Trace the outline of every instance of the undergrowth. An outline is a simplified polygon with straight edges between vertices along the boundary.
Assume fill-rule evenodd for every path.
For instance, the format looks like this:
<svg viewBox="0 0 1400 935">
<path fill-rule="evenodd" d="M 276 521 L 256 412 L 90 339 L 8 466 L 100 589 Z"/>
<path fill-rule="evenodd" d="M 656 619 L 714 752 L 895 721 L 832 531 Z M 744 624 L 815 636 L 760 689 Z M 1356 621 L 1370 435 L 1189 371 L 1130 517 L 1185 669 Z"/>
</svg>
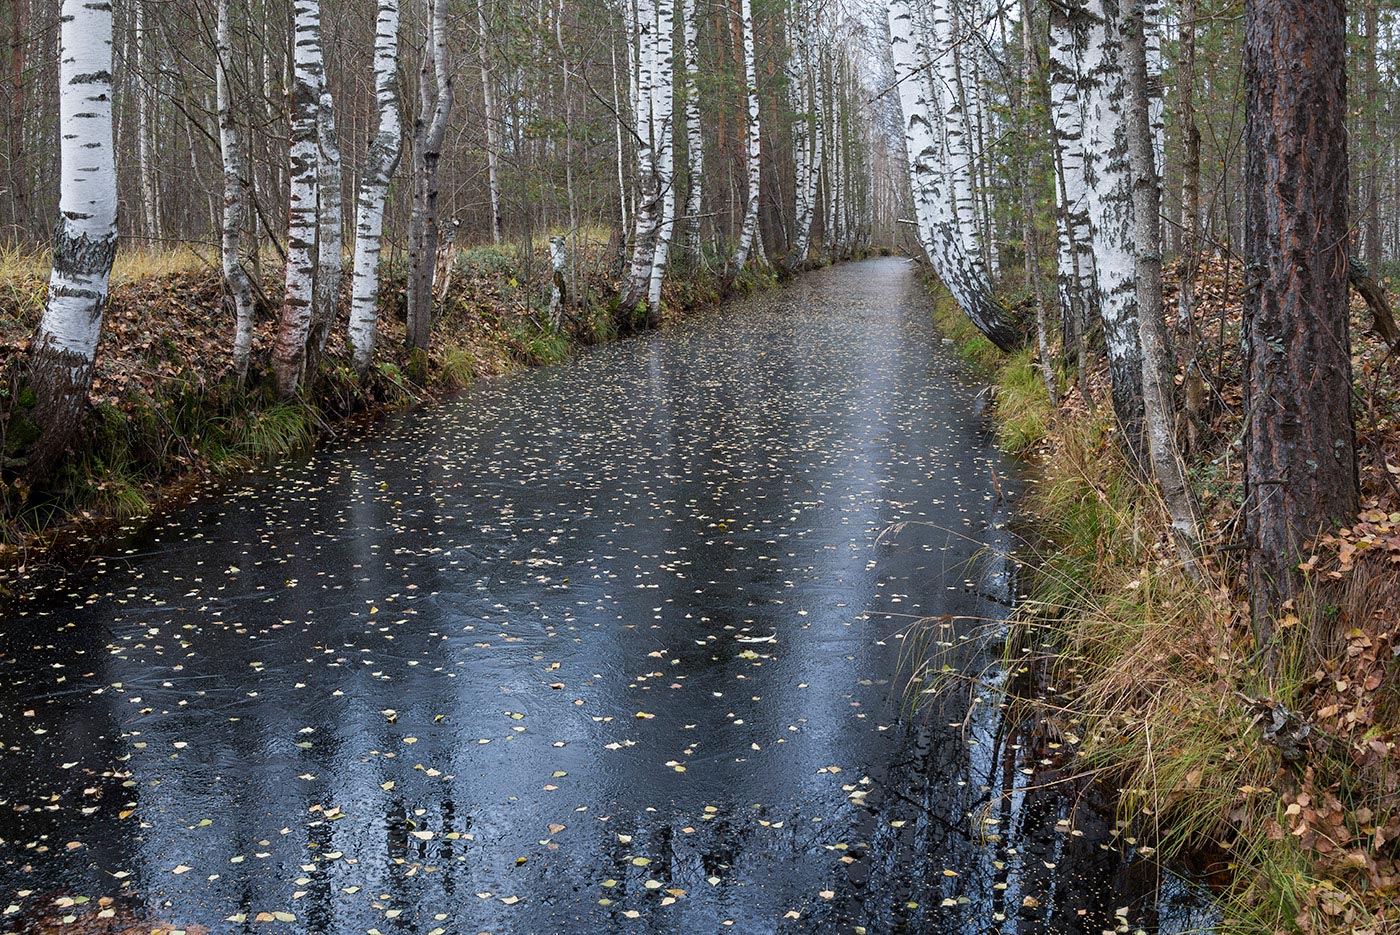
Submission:
<svg viewBox="0 0 1400 935">
<path fill-rule="evenodd" d="M 1137 478 L 1120 453 L 1109 404 L 1071 392 L 1058 410 L 1052 409 L 1030 350 L 1002 356 L 944 299 L 936 312 L 942 331 L 993 385 L 998 442 L 1011 453 L 1032 456 L 1031 483 L 1024 505 L 1033 530 L 1028 595 L 1007 635 L 1006 659 L 1019 685 L 1051 684 L 1054 702 L 1022 696 L 1014 706 L 1058 721 L 1075 750 L 1074 768 L 1110 789 L 1117 803 L 1121 833 L 1143 854 L 1204 869 L 1217 890 L 1220 931 L 1253 935 L 1272 933 L 1400 933 L 1400 820 L 1395 745 L 1400 716 L 1400 682 L 1393 630 L 1400 588 L 1379 562 L 1339 580 L 1326 575 L 1283 629 L 1272 668 L 1262 665 L 1251 635 L 1236 566 L 1229 557 L 1207 557 L 1201 581 L 1182 570 L 1170 545 L 1167 516 L 1153 487 Z M 1222 483 L 1205 464 L 1193 474 L 1203 487 Z"/>
</svg>

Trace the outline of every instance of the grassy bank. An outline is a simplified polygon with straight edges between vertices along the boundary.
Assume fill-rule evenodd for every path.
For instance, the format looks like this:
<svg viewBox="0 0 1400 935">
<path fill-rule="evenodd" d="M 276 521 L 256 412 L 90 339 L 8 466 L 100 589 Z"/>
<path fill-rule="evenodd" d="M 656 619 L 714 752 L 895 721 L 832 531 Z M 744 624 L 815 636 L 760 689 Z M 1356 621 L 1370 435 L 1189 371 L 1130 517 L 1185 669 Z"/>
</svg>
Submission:
<svg viewBox="0 0 1400 935">
<path fill-rule="evenodd" d="M 343 431 L 348 421 L 417 405 L 516 367 L 559 361 L 578 345 L 605 342 L 644 326 L 640 311 L 615 308 L 615 259 L 600 237 L 580 252 L 575 280 L 578 299 L 558 332 L 546 326 L 549 266 L 544 253 L 484 247 L 459 252 L 446 295 L 440 295 L 426 371 L 414 382 L 404 346 L 404 270 L 390 268 L 381 294 L 380 336 L 375 365 L 362 382 L 351 369 L 341 319 L 302 396 L 279 402 L 266 376 L 275 330 L 281 271 L 265 262 L 254 343 L 253 375 L 247 385 L 237 384 L 230 367 L 231 317 L 224 312 L 220 277 L 211 257 L 194 252 L 122 255 L 117 263 L 91 398 L 92 406 L 79 443 L 54 483 L 44 490 L 29 489 L 24 478 L 24 453 L 38 432 L 29 415 L 35 400 L 25 384 L 27 351 L 44 303 L 46 266 L 43 256 L 0 255 L 0 568 L 23 569 L 69 549 L 85 550 L 109 532 L 185 495 L 198 481 L 308 450 L 321 437 Z M 667 319 L 721 298 L 725 287 L 712 264 L 669 281 L 663 296 Z M 749 271 L 733 288 L 744 291 L 773 284 L 767 273 Z"/>
<path fill-rule="evenodd" d="M 1222 405 L 1219 446 L 1192 457 L 1191 476 L 1209 522 L 1205 581 L 1191 580 L 1174 559 L 1165 512 L 1152 488 L 1140 482 L 1120 455 L 1102 374 L 1066 392 L 1059 408 L 1052 408 L 1031 350 L 1001 356 L 940 296 L 939 325 L 994 388 L 998 437 L 1004 448 L 1031 461 L 1029 594 L 1008 640 L 1008 665 L 1051 688 L 1030 706 L 1074 747 L 1077 768 L 1108 788 L 1118 803 L 1121 834 L 1144 854 L 1188 863 L 1206 872 L 1219 893 L 1223 932 L 1400 932 L 1400 762 L 1395 743 L 1400 734 L 1400 612 L 1398 512 L 1386 495 L 1386 476 L 1400 461 L 1385 438 L 1362 466 L 1368 506 L 1353 528 L 1321 544 L 1312 562 L 1313 594 L 1285 625 L 1275 671 L 1263 673 L 1250 630 L 1237 549 L 1237 413 Z M 1357 382 L 1394 379 L 1360 364 Z M 1393 396 L 1378 402 L 1369 400 L 1393 420 Z"/>
</svg>

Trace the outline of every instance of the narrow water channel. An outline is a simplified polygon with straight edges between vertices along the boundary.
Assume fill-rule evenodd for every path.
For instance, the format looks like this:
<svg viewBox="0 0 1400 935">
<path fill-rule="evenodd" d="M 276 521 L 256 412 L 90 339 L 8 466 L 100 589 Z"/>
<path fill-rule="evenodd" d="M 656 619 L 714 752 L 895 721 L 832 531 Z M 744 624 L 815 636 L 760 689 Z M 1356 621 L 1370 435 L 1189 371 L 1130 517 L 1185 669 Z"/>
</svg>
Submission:
<svg viewBox="0 0 1400 935">
<path fill-rule="evenodd" d="M 0 645 L 0 931 L 415 933 L 1101 932 L 1192 928 L 1200 913 L 1148 863 L 1126 864 L 1103 822 L 1071 816 L 1073 796 L 1045 779 L 1052 754 L 1003 725 L 994 695 L 965 687 L 923 707 L 908 676 L 927 642 L 905 638 L 917 620 L 947 616 L 963 636 L 1004 615 L 1013 584 L 1004 555 L 1018 495 L 1016 472 L 991 446 L 979 391 L 932 327 L 929 305 L 906 260 L 884 259 L 832 268 L 669 329 L 481 385 L 454 401 L 397 418 L 369 438 L 266 469 L 163 521 L 49 592 L 5 610 Z M 995 648 L 970 639 L 957 656 L 965 671 L 995 678 Z"/>
</svg>

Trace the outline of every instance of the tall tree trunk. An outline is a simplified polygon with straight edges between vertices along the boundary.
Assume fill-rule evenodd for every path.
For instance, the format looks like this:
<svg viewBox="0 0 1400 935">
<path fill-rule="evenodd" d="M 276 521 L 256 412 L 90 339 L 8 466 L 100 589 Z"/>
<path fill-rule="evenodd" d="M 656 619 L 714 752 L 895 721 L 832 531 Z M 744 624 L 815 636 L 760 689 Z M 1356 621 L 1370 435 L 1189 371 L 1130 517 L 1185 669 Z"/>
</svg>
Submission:
<svg viewBox="0 0 1400 935">
<path fill-rule="evenodd" d="M 741 0 L 741 21 L 748 114 L 748 124 L 746 158 L 747 176 L 746 198 L 742 225 L 730 275 L 735 278 L 743 271 L 758 232 L 761 177 L 761 139 L 760 114 L 755 65 L 754 36 L 754 24 L 750 0 Z"/>
<path fill-rule="evenodd" d="M 416 123 L 414 157 L 414 202 L 409 231 L 409 267 L 407 297 L 407 345 L 415 354 L 415 370 L 422 370 L 429 345 L 433 304 L 433 277 L 437 260 L 438 225 L 439 162 L 453 100 L 452 71 L 448 57 L 447 34 L 447 0 L 426 0 L 428 33 L 420 76 L 420 111 Z"/>
<path fill-rule="evenodd" d="M 277 392 L 284 399 L 296 394 L 304 374 L 314 307 L 317 254 L 319 148 L 318 143 L 318 116 L 324 72 L 321 48 L 319 0 L 294 0 L 294 76 L 291 98 L 292 142 L 289 155 L 289 175 L 290 179 L 286 287 L 273 356 L 273 369 Z"/>
<path fill-rule="evenodd" d="M 1086 388 L 1088 357 L 1086 334 L 1089 321 L 1097 317 L 1097 286 L 1088 215 L 1087 183 L 1083 167 L 1084 111 L 1079 91 L 1081 64 L 1087 42 L 1087 17 L 1079 6 L 1051 4 L 1048 13 L 1048 79 L 1042 93 L 1052 135 L 1057 201 L 1057 269 L 1065 344 L 1073 347 L 1079 387 Z"/>
<path fill-rule="evenodd" d="M 1132 177 L 1136 296 L 1140 336 L 1145 427 L 1151 465 L 1169 514 L 1178 552 L 1185 567 L 1194 574 L 1199 536 L 1195 505 L 1187 482 L 1185 466 L 1176 439 L 1170 360 L 1162 297 L 1161 267 L 1160 184 L 1156 166 L 1148 78 L 1146 26 L 1143 0 L 1128 0 L 1132 10 L 1124 19 L 1123 49 L 1127 140 Z"/>
<path fill-rule="evenodd" d="M 77 0 L 64 0 L 61 10 L 59 42 L 59 165 L 60 201 L 53 248 L 53 264 L 47 302 L 31 357 L 31 380 L 36 399 L 35 414 L 41 431 L 30 460 L 29 473 L 36 482 L 48 479 L 63 458 L 80 425 L 90 387 L 111 269 L 117 247 L 117 196 L 113 146 L 112 93 L 112 10 L 109 4 Z"/>
<path fill-rule="evenodd" d="M 634 309 L 647 296 L 651 277 L 659 215 L 661 194 L 657 179 L 655 141 L 655 88 L 657 11 L 656 0 L 637 0 L 634 7 L 637 27 L 637 57 L 633 103 L 638 164 L 637 197 L 634 214 L 633 253 L 626 284 L 620 291 L 619 307 L 626 310 Z"/>
<path fill-rule="evenodd" d="M 973 173 L 979 157 L 968 114 L 968 102 L 960 67 L 962 38 L 956 24 L 956 0 L 937 0 L 925 6 L 928 18 L 928 61 L 932 63 L 929 69 L 927 96 L 939 119 L 936 132 L 941 136 L 944 166 L 956 227 L 970 261 L 975 264 L 976 275 L 990 283 L 990 265 L 986 262 L 985 239 L 980 224 Z"/>
<path fill-rule="evenodd" d="M 158 86 L 157 70 L 150 67 L 151 57 L 145 24 L 144 0 L 135 0 L 132 4 L 134 61 L 136 98 L 138 175 L 144 225 L 143 233 L 149 244 L 155 244 L 162 239 L 158 181 L 152 151 L 154 136 L 151 113 L 156 97 Z"/>
<path fill-rule="evenodd" d="M 699 65 L 698 21 L 695 0 L 683 0 L 683 20 L 685 67 L 685 113 L 687 136 L 687 198 L 685 208 L 686 232 L 686 264 L 692 269 L 698 268 L 701 260 L 701 215 L 703 208 L 704 174 L 704 143 L 701 122 L 698 81 Z"/>
<path fill-rule="evenodd" d="M 1021 205 L 1022 234 L 1024 242 L 1025 272 L 1028 287 L 1032 289 L 1036 304 L 1036 336 L 1042 376 L 1052 408 L 1059 408 L 1058 384 L 1050 349 L 1047 304 L 1041 274 L 1038 232 L 1035 227 L 1034 169 L 1029 156 L 1035 148 L 1036 122 L 1028 111 L 1029 102 L 1033 99 L 1035 82 L 1034 29 L 1033 7 L 1023 2 L 1021 11 L 1022 71 L 1020 86 L 1014 88 L 1013 108 L 1023 122 L 1023 140 L 1025 165 L 1020 168 L 1019 190 Z"/>
<path fill-rule="evenodd" d="M 1188 447 L 1193 452 L 1201 447 L 1201 428 L 1205 417 L 1206 389 L 1199 353 L 1199 334 L 1195 322 L 1196 298 L 1196 280 L 1202 247 L 1200 208 L 1201 138 L 1195 115 L 1196 20 L 1199 14 L 1198 0 L 1182 0 L 1179 29 L 1178 106 L 1182 150 L 1181 225 L 1182 254 L 1179 269 L 1180 283 L 1176 321 L 1180 350 L 1184 365 L 1184 409 Z"/>
<path fill-rule="evenodd" d="M 26 73 L 28 44 L 29 6 L 31 0 L 14 0 L 11 5 L 10 34 L 10 99 L 11 107 L 7 122 L 8 146 L 7 150 L 8 166 L 7 180 L 10 193 L 11 223 L 15 240 L 25 239 L 29 220 L 29 186 L 25 139 L 25 125 L 27 113 L 27 94 Z"/>
<path fill-rule="evenodd" d="M 378 121 L 377 133 L 370 143 L 358 197 L 350 317 L 348 333 L 355 370 L 362 378 L 372 362 L 377 336 L 379 280 L 384 210 L 387 190 L 400 158 L 402 146 L 402 126 L 399 106 L 398 65 L 398 36 L 400 16 L 398 0 L 378 0 L 375 34 L 374 59 Z"/>
<path fill-rule="evenodd" d="M 1245 513 L 1254 623 L 1261 646 L 1269 644 L 1275 618 L 1302 594 L 1304 583 L 1296 566 L 1310 539 L 1355 515 L 1358 505 L 1348 317 L 1348 170 L 1346 133 L 1345 10 L 1343 0 L 1247 0 L 1245 8 L 1245 250 L 1249 281 L 1244 300 Z"/>
<path fill-rule="evenodd" d="M 312 372 L 338 316 L 343 272 L 343 203 L 341 158 L 335 116 L 334 101 L 327 82 L 323 82 L 318 111 L 318 196 L 319 200 L 316 283 L 314 293 L 314 311 L 308 349 L 308 365 Z"/>
<path fill-rule="evenodd" d="M 241 261 L 240 250 L 247 204 L 247 167 L 231 100 L 233 57 L 230 17 L 231 0 L 218 0 L 216 38 L 217 63 L 216 76 L 216 102 L 223 170 L 223 213 L 221 235 L 221 251 L 224 280 L 233 304 L 235 321 L 232 358 L 236 375 L 240 383 L 247 378 L 254 328 L 254 305 L 250 281 Z"/>
<path fill-rule="evenodd" d="M 490 200 L 492 238 L 494 244 L 500 245 L 503 237 L 503 222 L 500 205 L 501 196 L 499 182 L 497 120 L 494 91 L 490 69 L 490 60 L 487 41 L 489 35 L 484 0 L 478 0 L 476 12 L 479 32 L 478 51 L 483 97 L 489 196 Z"/>
<path fill-rule="evenodd" d="M 675 0 L 660 0 L 658 11 L 655 78 L 656 170 L 657 183 L 661 192 L 661 210 L 647 296 L 649 324 L 654 327 L 660 324 L 662 286 L 667 267 L 675 219 L 676 205 L 673 117 L 674 111 L 674 54 L 673 45 Z"/>
<path fill-rule="evenodd" d="M 1363 92 L 1364 124 L 1367 130 L 1363 137 L 1364 167 L 1362 205 L 1364 220 L 1364 259 L 1369 269 L 1378 275 L 1381 269 L 1382 255 L 1381 230 L 1381 200 L 1379 180 L 1379 156 L 1384 140 L 1377 116 L 1383 101 L 1377 64 L 1379 32 L 1378 0 L 1363 0 L 1365 52 L 1363 62 L 1364 87 Z"/>
<path fill-rule="evenodd" d="M 811 145 L 814 114 L 810 103 L 809 84 L 811 25 L 808 18 L 808 6 L 801 0 L 793 0 L 789 7 L 789 61 L 788 74 L 790 107 L 792 111 L 792 144 L 794 164 L 794 226 L 791 251 L 786 265 L 800 270 L 806 266 L 813 215 L 814 190 Z"/>
<path fill-rule="evenodd" d="M 569 227 L 567 239 L 578 238 L 580 229 L 574 170 L 574 102 L 571 87 L 571 72 L 568 66 L 568 53 L 564 40 L 563 24 L 565 13 L 563 0 L 560 1 L 555 18 L 555 36 L 561 63 L 564 63 L 562 79 L 562 95 L 564 102 L 564 114 L 563 131 L 564 137 L 563 154 L 565 174 L 565 185 Z M 569 271 L 570 287 L 568 291 L 571 299 L 577 293 L 575 267 L 570 263 Z"/>
<path fill-rule="evenodd" d="M 1122 58 L 1122 5 L 1138 0 L 1088 0 L 1083 9 L 1090 19 L 1086 52 L 1081 65 L 1080 84 L 1085 113 L 1082 160 L 1085 173 L 1091 235 L 1096 267 L 1097 302 L 1104 333 L 1113 405 L 1126 448 L 1136 468 L 1145 469 L 1142 373 L 1143 367 L 1135 277 L 1136 261 L 1133 240 L 1133 196 L 1128 154 L 1128 135 L 1124 110 L 1125 91 Z"/>
<path fill-rule="evenodd" d="M 616 157 L 619 209 L 619 226 L 621 246 L 618 255 L 619 269 L 625 257 L 626 238 L 629 225 L 629 211 L 628 207 L 629 195 L 625 175 L 626 151 L 624 136 L 623 106 L 620 92 L 616 48 L 615 42 L 610 49 Z"/>
</svg>

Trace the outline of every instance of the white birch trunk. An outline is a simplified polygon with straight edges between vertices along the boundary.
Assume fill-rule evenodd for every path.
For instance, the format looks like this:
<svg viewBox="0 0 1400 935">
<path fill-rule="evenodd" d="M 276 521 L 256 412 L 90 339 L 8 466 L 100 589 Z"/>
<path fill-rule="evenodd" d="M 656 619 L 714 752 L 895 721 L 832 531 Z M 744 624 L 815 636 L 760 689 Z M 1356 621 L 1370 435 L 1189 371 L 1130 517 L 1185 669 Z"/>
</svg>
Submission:
<svg viewBox="0 0 1400 935">
<path fill-rule="evenodd" d="M 943 151 L 942 160 L 952 201 L 953 214 L 964 251 L 975 266 L 975 275 L 986 280 L 988 274 L 975 195 L 973 168 L 977 158 L 961 68 L 961 42 L 954 9 L 955 0 L 934 0 L 926 6 L 929 23 L 928 60 L 935 63 L 928 73 L 927 93 L 941 120 Z"/>
<path fill-rule="evenodd" d="M 1051 123 L 1057 200 L 1057 282 L 1063 321 L 1067 324 L 1066 344 L 1073 342 L 1081 386 L 1087 375 L 1086 329 L 1089 321 L 1097 316 L 1096 279 L 1087 210 L 1088 197 L 1082 158 L 1084 111 L 1078 90 L 1081 58 L 1087 38 L 1085 19 L 1066 6 L 1051 5 L 1049 11 L 1049 76 L 1046 104 Z"/>
<path fill-rule="evenodd" d="M 808 45 L 810 41 L 810 25 L 807 19 L 807 8 L 803 0 L 795 0 L 789 6 L 789 52 L 788 75 L 789 105 L 793 115 L 791 134 L 794 165 L 794 214 L 792 244 L 788 264 L 800 270 L 806 266 L 813 207 L 811 138 L 813 121 L 808 88 Z"/>
<path fill-rule="evenodd" d="M 32 384 L 36 398 L 35 416 L 42 431 L 30 463 L 31 477 L 46 479 L 61 460 L 80 423 L 93 377 L 93 367 L 117 242 L 117 197 L 113 145 L 112 94 L 112 10 L 109 4 L 77 0 L 63 0 L 59 36 L 59 166 L 60 200 L 48 297 L 32 354 Z"/>
<path fill-rule="evenodd" d="M 1128 449 L 1136 457 L 1141 453 L 1143 421 L 1142 396 L 1142 362 L 1136 290 L 1132 184 L 1129 162 L 1122 46 L 1123 13 L 1120 6 L 1132 0 L 1084 0 L 1082 8 L 1088 19 L 1087 40 L 1081 61 L 1079 85 L 1084 102 L 1082 162 L 1086 181 L 1087 205 L 1096 276 L 1098 311 L 1103 324 L 1114 408 Z"/>
<path fill-rule="evenodd" d="M 635 6 L 638 37 L 636 80 L 633 111 L 636 123 L 638 174 L 636 207 L 634 214 L 633 252 L 626 287 L 621 291 L 620 304 L 625 309 L 633 308 L 648 295 L 655 250 L 661 195 L 656 172 L 655 129 L 655 80 L 657 15 L 656 0 L 637 0 Z"/>
<path fill-rule="evenodd" d="M 616 164 L 618 188 L 620 230 L 624 239 L 623 249 L 619 254 L 619 258 L 625 255 L 625 238 L 629 225 L 628 193 L 625 175 L 625 152 L 623 110 L 619 87 L 616 47 L 615 44 L 610 48 L 612 72 L 613 107 L 615 114 L 614 126 L 616 150 Z"/>
<path fill-rule="evenodd" d="M 647 295 L 649 325 L 660 325 L 662 285 L 667 268 L 675 221 L 676 203 L 673 118 L 674 114 L 674 52 L 673 45 L 675 0 L 659 0 L 658 9 L 655 67 L 654 120 L 657 139 L 656 154 L 656 180 L 661 193 L 661 209 Z"/>
<path fill-rule="evenodd" d="M 324 73 L 321 50 L 319 0 L 294 0 L 294 73 L 291 99 L 292 117 L 292 140 L 289 156 L 290 187 L 285 292 L 273 357 L 273 370 L 278 395 L 285 398 L 295 395 L 302 380 L 313 313 L 318 209 L 317 185 L 319 164 L 318 115 Z"/>
<path fill-rule="evenodd" d="M 692 269 L 698 268 L 701 258 L 701 214 L 703 209 L 704 149 L 698 90 L 699 56 L 698 29 L 696 0 L 683 0 L 683 18 L 685 69 L 685 112 L 687 136 L 687 198 L 685 208 L 687 261 Z"/>
<path fill-rule="evenodd" d="M 561 235 L 549 238 L 549 249 L 551 261 L 552 281 L 551 297 L 548 317 L 553 331 L 557 333 L 561 327 L 563 306 L 566 295 L 568 256 L 567 239 Z"/>
<path fill-rule="evenodd" d="M 216 38 L 217 65 L 216 74 L 216 103 L 223 170 L 223 215 L 221 233 L 221 254 L 224 279 L 233 303 L 235 320 L 232 358 L 235 372 L 240 382 L 246 379 L 250 360 L 254 327 L 254 302 L 249 278 L 241 263 L 240 248 L 247 203 L 246 164 L 231 101 L 232 44 L 230 18 L 231 0 L 218 0 Z"/>
<path fill-rule="evenodd" d="M 758 232 L 759 209 L 761 188 L 761 143 L 760 112 L 755 65 L 754 24 L 750 0 L 741 0 L 742 33 L 748 116 L 747 141 L 747 185 L 745 207 L 739 241 L 734 255 L 731 276 L 736 277 L 743 271 Z"/>
<path fill-rule="evenodd" d="M 348 332 L 355 371 L 362 377 L 371 365 L 377 337 L 379 280 L 384 210 L 388 187 L 401 156 L 402 134 L 397 73 L 400 11 L 398 0 L 379 0 L 375 31 L 374 61 L 379 129 L 370 144 L 358 198 L 350 317 Z"/>
<path fill-rule="evenodd" d="M 811 246 L 811 230 L 817 215 L 819 194 L 823 191 L 822 184 L 826 145 L 826 106 L 825 83 L 822 72 L 823 49 L 817 48 L 809 63 L 812 90 L 811 109 L 813 131 L 812 136 L 812 153 L 809 169 L 809 185 L 807 200 L 809 215 L 806 227 L 806 245 L 809 253 Z M 823 227 L 824 235 L 829 237 L 829 230 Z"/>
<path fill-rule="evenodd" d="M 321 354 L 338 314 L 343 272 L 343 203 L 341 158 L 334 112 L 334 101 L 327 82 L 323 82 L 317 115 L 318 135 L 318 194 L 319 202 L 317 256 L 317 273 L 314 294 L 313 326 L 309 339 L 309 349 L 313 358 Z"/>
</svg>

